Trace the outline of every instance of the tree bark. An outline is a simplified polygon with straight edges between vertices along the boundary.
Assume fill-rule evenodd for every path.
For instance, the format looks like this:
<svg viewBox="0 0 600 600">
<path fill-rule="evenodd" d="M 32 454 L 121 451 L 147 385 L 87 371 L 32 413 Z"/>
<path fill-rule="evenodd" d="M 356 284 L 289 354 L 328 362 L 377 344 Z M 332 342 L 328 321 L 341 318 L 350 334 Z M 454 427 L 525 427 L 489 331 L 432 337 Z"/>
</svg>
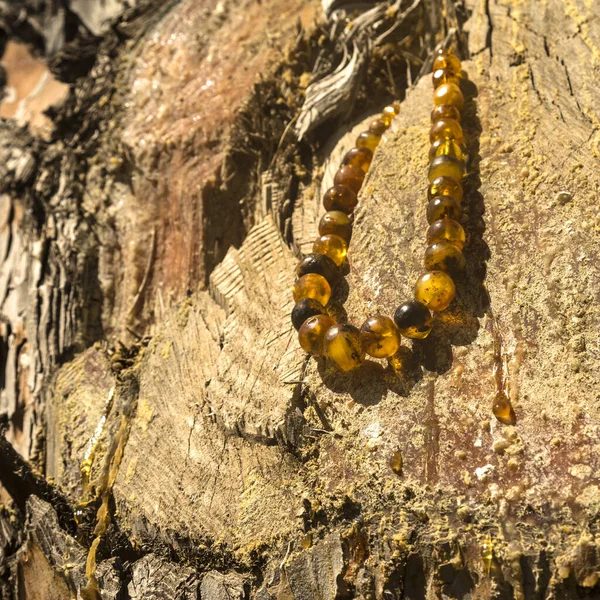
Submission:
<svg viewBox="0 0 600 600">
<path fill-rule="evenodd" d="M 0 123 L 0 260 L 2 411 L 6 440 L 1 442 L 0 598 L 309 600 L 423 598 L 592 598 L 600 594 L 600 405 L 598 201 L 600 4 L 597 0 L 322 2 L 302 0 L 106 3 L 66 0 L 52 10 L 36 3 L 0 4 L 3 39 L 26 43 L 60 81 L 71 84 L 66 99 L 49 110 L 43 133 L 13 118 Z M 301 351 L 289 319 L 295 264 L 315 239 L 321 198 L 353 140 L 388 100 L 401 98 L 401 110 L 376 151 L 355 212 L 347 290 L 337 291 L 350 321 L 357 324 L 378 311 L 388 315 L 408 297 L 421 265 L 424 238 L 431 56 L 438 44 L 452 44 L 463 61 L 466 104 L 463 121 L 470 158 L 463 202 L 467 268 L 452 306 L 440 316 L 428 340 L 406 343 L 395 365 L 370 360 L 354 374 L 341 376 Z M 492 404 L 510 401 L 517 423 L 504 425 L 493 417 Z"/>
</svg>

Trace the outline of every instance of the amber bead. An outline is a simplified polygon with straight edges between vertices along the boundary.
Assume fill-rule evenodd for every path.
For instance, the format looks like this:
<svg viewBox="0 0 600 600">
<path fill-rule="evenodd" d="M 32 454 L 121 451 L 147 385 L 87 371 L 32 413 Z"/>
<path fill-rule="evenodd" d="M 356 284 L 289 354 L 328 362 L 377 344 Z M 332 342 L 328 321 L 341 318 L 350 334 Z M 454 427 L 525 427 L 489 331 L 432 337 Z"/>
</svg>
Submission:
<svg viewBox="0 0 600 600">
<path fill-rule="evenodd" d="M 334 180 L 334 185 L 343 185 L 349 187 L 356 195 L 361 187 L 366 173 L 360 168 L 350 165 L 342 165 L 335 175 Z"/>
<path fill-rule="evenodd" d="M 321 275 L 313 273 L 308 273 L 297 280 L 293 289 L 293 296 L 295 303 L 305 298 L 312 298 L 324 306 L 328 303 L 331 295 L 331 287 L 327 280 Z"/>
<path fill-rule="evenodd" d="M 416 300 L 422 303 L 428 308 L 433 311 L 442 311 L 448 306 L 455 296 L 455 286 L 451 277 L 446 273 L 442 271 L 430 271 L 421 275 L 416 282 L 414 291 Z"/>
<path fill-rule="evenodd" d="M 449 196 L 456 199 L 460 203 L 463 198 L 463 192 L 462 187 L 459 182 L 447 177 L 439 177 L 432 181 L 428 189 L 428 199 L 430 200 L 438 196 Z"/>
<path fill-rule="evenodd" d="M 338 210 L 348 214 L 352 213 L 357 204 L 357 197 L 355 192 L 347 186 L 341 185 L 334 185 L 325 192 L 323 199 L 323 206 L 327 211 Z"/>
<path fill-rule="evenodd" d="M 442 69 L 447 69 L 458 75 L 461 73 L 462 67 L 460 60 L 453 54 L 450 51 L 440 50 L 436 55 L 433 62 L 433 70 Z"/>
<path fill-rule="evenodd" d="M 398 307 L 394 315 L 394 320 L 401 334 L 406 337 L 413 339 L 422 339 L 427 337 L 431 331 L 433 322 L 431 314 L 428 308 L 423 304 L 416 300 L 411 300 Z"/>
<path fill-rule="evenodd" d="M 426 269 L 430 271 L 443 271 L 451 273 L 455 273 L 464 270 L 466 262 L 461 250 L 449 242 L 445 241 L 440 241 L 428 246 L 425 252 L 424 264 Z"/>
<path fill-rule="evenodd" d="M 433 142 L 440 139 L 445 139 L 454 140 L 460 144 L 464 141 L 464 135 L 460 125 L 455 119 L 440 119 L 433 124 L 430 131 L 430 141 Z"/>
<path fill-rule="evenodd" d="M 451 243 L 456 246 L 459 250 L 463 249 L 466 239 L 466 235 L 464 229 L 456 220 L 449 218 L 445 218 L 434 221 L 427 230 L 427 243 L 431 244 L 442 241 L 446 241 Z"/>
<path fill-rule="evenodd" d="M 439 121 L 441 119 L 452 119 L 460 123 L 461 119 L 461 115 L 457 108 L 453 106 L 449 105 L 439 105 L 434 108 L 431 113 L 431 119 L 432 123 Z"/>
<path fill-rule="evenodd" d="M 378 145 L 381 139 L 381 136 L 369 131 L 360 134 L 356 141 L 356 146 L 359 147 L 366 148 L 374 152 Z"/>
<path fill-rule="evenodd" d="M 352 230 L 352 226 L 349 218 L 343 211 L 329 211 L 324 214 L 320 220 L 318 228 L 319 234 L 322 236 L 332 234 L 339 236 L 347 242 L 349 242 Z"/>
<path fill-rule="evenodd" d="M 381 114 L 381 119 L 386 125 L 388 127 L 390 126 L 393 119 L 398 113 L 394 106 L 386 106 L 383 110 Z"/>
<path fill-rule="evenodd" d="M 457 181 L 461 181 L 465 171 L 465 167 L 464 162 L 450 155 L 441 155 L 433 159 L 430 164 L 428 176 L 430 182 L 439 177 L 443 176 L 451 178 Z"/>
<path fill-rule="evenodd" d="M 349 324 L 338 325 L 331 326 L 325 337 L 324 346 L 324 354 L 336 365 L 338 369 L 345 372 L 358 368 L 362 363 L 365 355 L 361 344 L 359 329 Z"/>
<path fill-rule="evenodd" d="M 318 238 L 313 245 L 313 253 L 322 254 L 329 257 L 339 267 L 346 259 L 348 247 L 346 241 L 338 235 L 328 234 Z"/>
<path fill-rule="evenodd" d="M 342 164 L 349 165 L 360 168 L 365 173 L 368 171 L 373 155 L 372 151 L 367 148 L 361 147 L 356 147 L 347 152 L 343 159 Z"/>
<path fill-rule="evenodd" d="M 444 84 L 452 83 L 453 84 L 458 85 L 459 79 L 455 74 L 447 69 L 438 69 L 433 71 L 432 76 L 432 82 L 434 89 L 435 89 Z"/>
<path fill-rule="evenodd" d="M 449 196 L 439 196 L 430 201 L 427 208 L 427 219 L 430 224 L 438 220 L 448 218 L 456 220 L 460 219 L 462 212 L 461 205 L 456 199 Z"/>
<path fill-rule="evenodd" d="M 372 121 L 369 125 L 368 131 L 376 135 L 380 136 L 388 129 L 389 124 L 381 118 L 377 118 Z"/>
<path fill-rule="evenodd" d="M 396 325 L 392 319 L 386 316 L 381 315 L 377 315 L 367 319 L 360 329 L 360 336 L 362 347 L 366 353 L 376 358 L 386 358 L 395 354 L 400 346 L 401 343 L 400 334 Z"/>
<path fill-rule="evenodd" d="M 459 86 L 455 83 L 443 83 L 434 91 L 433 98 L 435 105 L 448 105 L 455 106 L 460 111 L 462 111 L 464 104 L 464 98 Z"/>
<path fill-rule="evenodd" d="M 431 162 L 435 157 L 445 155 L 453 156 L 463 162 L 465 158 L 465 153 L 462 145 L 454 140 L 448 139 L 439 139 L 434 141 L 430 149 L 429 158 Z"/>
<path fill-rule="evenodd" d="M 314 273 L 323 276 L 329 283 L 332 286 L 338 281 L 341 275 L 339 270 L 334 262 L 329 257 L 322 254 L 313 253 L 305 256 L 298 265 L 296 270 L 296 274 L 299 278 L 309 273 Z"/>
<path fill-rule="evenodd" d="M 311 317 L 302 324 L 299 330 L 298 335 L 299 342 L 302 348 L 310 354 L 318 356 L 324 354 L 324 341 L 327 333 L 331 328 L 335 326 L 335 320 L 331 317 L 327 315 L 318 315 Z"/>
<path fill-rule="evenodd" d="M 295 304 L 291 314 L 292 323 L 295 329 L 299 330 L 303 323 L 308 319 L 314 316 L 326 313 L 325 307 L 315 300 L 311 298 L 304 298 Z"/>
</svg>

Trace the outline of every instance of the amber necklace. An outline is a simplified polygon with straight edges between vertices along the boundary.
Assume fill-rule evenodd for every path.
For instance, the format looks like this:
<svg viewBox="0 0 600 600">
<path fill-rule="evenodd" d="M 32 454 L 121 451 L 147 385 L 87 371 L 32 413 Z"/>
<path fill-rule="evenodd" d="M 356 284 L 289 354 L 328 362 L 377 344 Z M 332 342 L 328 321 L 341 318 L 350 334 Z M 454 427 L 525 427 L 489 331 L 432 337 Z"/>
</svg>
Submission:
<svg viewBox="0 0 600 600">
<path fill-rule="evenodd" d="M 434 107 L 432 117 L 427 218 L 429 225 L 426 236 L 428 245 L 424 259 L 425 272 L 419 276 L 414 287 L 414 297 L 397 308 L 392 318 L 379 314 L 369 317 L 359 329 L 351 324 L 339 323 L 329 314 L 327 308 L 333 288 L 341 278 L 341 267 L 345 265 L 352 228 L 350 217 L 357 204 L 357 196 L 381 137 L 399 111 L 399 102 L 385 107 L 380 117 L 371 122 L 368 130 L 358 136 L 355 147 L 346 154 L 334 179 L 334 185 L 324 193 L 323 204 L 326 211 L 319 223 L 319 236 L 313 246 L 313 251 L 300 262 L 296 271 L 298 277 L 293 290 L 295 305 L 292 312 L 292 323 L 298 331 L 300 346 L 311 355 L 327 357 L 340 371 L 350 371 L 359 367 L 367 354 L 376 358 L 392 358 L 400 348 L 401 336 L 414 339 L 427 338 L 432 328 L 432 314 L 446 309 L 455 296 L 455 285 L 452 276 L 466 267 L 462 251 L 466 236 L 460 222 L 463 192 L 461 182 L 465 173 L 463 133 L 460 123 L 464 100 L 459 84 L 462 63 L 449 51 L 440 50 L 436 55 L 433 64 Z"/>
</svg>

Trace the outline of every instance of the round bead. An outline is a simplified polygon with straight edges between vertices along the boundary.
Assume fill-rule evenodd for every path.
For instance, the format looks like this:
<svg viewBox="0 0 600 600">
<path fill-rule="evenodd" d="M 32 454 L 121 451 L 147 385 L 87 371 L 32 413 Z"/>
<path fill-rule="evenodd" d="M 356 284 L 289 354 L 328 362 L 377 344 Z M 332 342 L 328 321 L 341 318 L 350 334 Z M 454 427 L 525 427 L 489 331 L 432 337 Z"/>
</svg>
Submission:
<svg viewBox="0 0 600 600">
<path fill-rule="evenodd" d="M 327 234 L 318 238 L 313 245 L 313 253 L 322 254 L 329 257 L 339 267 L 346 259 L 348 247 L 344 239 L 337 235 L 331 234 Z"/>
<path fill-rule="evenodd" d="M 338 210 L 348 214 L 352 213 L 357 204 L 357 196 L 349 187 L 341 185 L 334 185 L 325 192 L 323 199 L 323 206 L 327 211 Z"/>
<path fill-rule="evenodd" d="M 431 119 L 432 123 L 437 121 L 441 119 L 453 119 L 460 123 L 461 117 L 460 111 L 456 107 L 449 105 L 440 105 L 435 107 L 432 111 L 431 115 Z"/>
<path fill-rule="evenodd" d="M 438 177 L 443 176 L 451 178 L 457 181 L 461 180 L 464 174 L 465 169 L 464 162 L 450 155 L 443 155 L 435 158 L 431 161 L 428 174 L 429 181 L 431 182 Z"/>
<path fill-rule="evenodd" d="M 356 146 L 366 148 L 374 152 L 379 143 L 381 139 L 381 136 L 369 131 L 360 134 L 356 141 Z"/>
<path fill-rule="evenodd" d="M 320 220 L 318 228 L 319 234 L 322 236 L 329 234 L 337 235 L 342 238 L 347 242 L 349 242 L 352 230 L 352 226 L 349 218 L 343 211 L 329 211 L 324 214 Z"/>
<path fill-rule="evenodd" d="M 445 155 L 453 156 L 459 160 L 464 161 L 465 157 L 465 153 L 462 146 L 457 141 L 449 139 L 438 139 L 431 145 L 429 156 L 430 161 L 434 159 L 435 157 Z"/>
<path fill-rule="evenodd" d="M 457 200 L 449 196 L 439 196 L 430 201 L 427 208 L 427 219 L 430 224 L 438 220 L 448 218 L 456 220 L 460 219 L 462 212 L 461 206 Z"/>
<path fill-rule="evenodd" d="M 335 175 L 334 180 L 334 185 L 344 185 L 348 187 L 356 194 L 357 194 L 361 187 L 365 176 L 364 170 L 350 165 L 342 165 Z"/>
<path fill-rule="evenodd" d="M 373 155 L 372 151 L 367 148 L 361 147 L 356 147 L 347 152 L 343 159 L 342 164 L 349 165 L 360 168 L 365 173 L 368 171 Z"/>
<path fill-rule="evenodd" d="M 323 276 L 328 282 L 332 286 L 338 281 L 341 275 L 339 270 L 334 262 L 329 257 L 322 254 L 313 253 L 305 256 L 298 265 L 296 270 L 296 274 L 299 278 L 310 273 L 314 273 Z"/>
<path fill-rule="evenodd" d="M 380 117 L 383 122 L 389 127 L 394 117 L 398 114 L 394 106 L 386 106 L 383 110 Z"/>
<path fill-rule="evenodd" d="M 327 315 L 318 315 L 311 317 L 302 324 L 299 330 L 298 335 L 299 342 L 302 348 L 310 354 L 318 356 L 324 354 L 324 340 L 327 333 L 331 328 L 335 326 L 335 320 L 331 317 Z"/>
<path fill-rule="evenodd" d="M 428 246 L 425 252 L 424 264 L 426 269 L 430 271 L 443 271 L 451 273 L 455 273 L 464 270 L 466 262 L 461 250 L 451 243 L 446 241 L 440 241 Z"/>
<path fill-rule="evenodd" d="M 460 111 L 462 111 L 464 104 L 464 98 L 459 86 L 455 83 L 442 83 L 434 92 L 433 98 L 435 106 L 445 104 L 455 106 Z"/>
<path fill-rule="evenodd" d="M 447 177 L 438 177 L 432 181 L 428 189 L 428 199 L 430 200 L 438 196 L 449 196 L 456 199 L 460 203 L 463 198 L 463 192 L 462 187 L 459 182 Z"/>
<path fill-rule="evenodd" d="M 432 271 L 424 273 L 420 276 L 415 285 L 415 298 L 432 311 L 442 311 L 448 306 L 455 296 L 455 286 L 451 277 L 446 273 L 442 271 Z"/>
<path fill-rule="evenodd" d="M 458 85 L 459 81 L 458 77 L 451 71 L 447 69 L 435 69 L 432 74 L 432 83 L 435 90 L 440 86 L 444 84 L 450 83 Z"/>
<path fill-rule="evenodd" d="M 331 327 L 325 336 L 324 347 L 325 354 L 336 366 L 340 370 L 345 372 L 353 370 L 359 367 L 362 363 L 364 359 L 364 352 L 361 345 L 359 330 L 354 326 L 347 324 L 338 324 Z"/>
<path fill-rule="evenodd" d="M 295 304 L 291 314 L 292 323 L 295 329 L 299 330 L 303 323 L 310 318 L 317 315 L 326 314 L 325 308 L 320 303 L 313 299 L 309 298 L 304 298 Z"/>
<path fill-rule="evenodd" d="M 457 74 L 461 74 L 462 66 L 460 61 L 455 55 L 448 51 L 440 50 L 436 55 L 433 62 L 433 70 L 442 69 L 448 69 Z"/>
<path fill-rule="evenodd" d="M 456 246 L 459 250 L 463 249 L 466 239 L 466 235 L 464 229 L 456 220 L 449 218 L 445 218 L 434 221 L 427 230 L 427 243 L 431 244 L 442 241 L 446 241 L 451 243 Z"/>
<path fill-rule="evenodd" d="M 411 300 L 398 307 L 394 315 L 394 320 L 401 334 L 406 337 L 413 339 L 422 339 L 428 336 L 432 328 L 432 317 L 428 308 L 423 304 L 416 300 Z"/>
<path fill-rule="evenodd" d="M 389 125 L 381 118 L 377 118 L 370 122 L 368 131 L 376 135 L 381 136 L 387 129 Z"/>
<path fill-rule="evenodd" d="M 432 143 L 440 139 L 445 139 L 454 140 L 461 145 L 464 140 L 464 135 L 460 125 L 455 119 L 440 119 L 433 124 L 430 131 L 430 140 Z"/>
<path fill-rule="evenodd" d="M 321 275 L 313 273 L 309 273 L 299 278 L 296 282 L 293 289 L 293 296 L 295 303 L 305 298 L 312 298 L 324 306 L 328 303 L 331 295 L 331 288 L 327 280 Z"/>
<path fill-rule="evenodd" d="M 401 341 L 399 332 L 393 320 L 387 316 L 377 315 L 367 319 L 360 329 L 360 336 L 362 347 L 366 353 L 376 358 L 386 358 L 395 354 L 400 346 Z"/>
</svg>

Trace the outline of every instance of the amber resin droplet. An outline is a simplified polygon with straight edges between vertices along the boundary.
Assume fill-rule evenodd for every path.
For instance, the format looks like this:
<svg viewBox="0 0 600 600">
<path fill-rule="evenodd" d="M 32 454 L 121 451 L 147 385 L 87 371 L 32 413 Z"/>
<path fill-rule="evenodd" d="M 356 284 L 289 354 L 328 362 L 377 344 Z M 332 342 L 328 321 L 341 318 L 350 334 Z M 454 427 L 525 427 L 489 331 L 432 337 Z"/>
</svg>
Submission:
<svg viewBox="0 0 600 600">
<path fill-rule="evenodd" d="M 335 324 L 335 320 L 331 317 L 327 315 L 317 315 L 310 318 L 303 323 L 299 330 L 298 335 L 299 342 L 302 348 L 307 352 L 313 355 L 318 356 L 323 355 L 324 351 L 324 340 L 327 333 Z"/>
<path fill-rule="evenodd" d="M 337 235 L 329 234 L 317 238 L 313 245 L 313 253 L 322 254 L 328 256 L 339 267 L 346 259 L 348 247 L 344 239 Z"/>
<path fill-rule="evenodd" d="M 359 168 L 365 173 L 368 171 L 373 155 L 372 151 L 364 147 L 356 147 L 347 152 L 343 159 L 342 164 L 349 165 Z"/>
<path fill-rule="evenodd" d="M 389 464 L 392 470 L 396 475 L 401 476 L 403 469 L 403 460 L 401 451 L 398 449 L 393 451 L 390 457 Z"/>
<path fill-rule="evenodd" d="M 481 546 L 481 558 L 485 569 L 486 575 L 490 575 L 491 570 L 494 558 L 493 548 L 491 536 L 488 534 Z"/>
<path fill-rule="evenodd" d="M 430 201 L 427 208 L 427 219 L 430 224 L 438 220 L 448 218 L 456 220 L 460 219 L 462 212 L 461 206 L 457 200 L 449 196 L 439 196 Z"/>
<path fill-rule="evenodd" d="M 442 69 L 447 69 L 458 75 L 462 70 L 462 66 L 460 61 L 454 54 L 449 51 L 445 50 L 439 50 L 436 54 L 434 59 L 432 68 L 433 70 Z"/>
<path fill-rule="evenodd" d="M 459 110 L 455 107 L 450 105 L 440 105 L 435 107 L 432 111 L 431 115 L 431 119 L 432 123 L 433 123 L 441 119 L 453 119 L 460 123 L 461 119 L 461 114 Z"/>
<path fill-rule="evenodd" d="M 361 187 L 365 176 L 364 170 L 350 165 L 342 165 L 335 175 L 334 180 L 334 185 L 344 185 L 348 187 L 356 194 L 357 194 Z"/>
<path fill-rule="evenodd" d="M 458 86 L 459 82 L 459 79 L 454 73 L 447 69 L 435 69 L 432 74 L 432 83 L 435 90 L 441 85 L 450 83 Z"/>
<path fill-rule="evenodd" d="M 416 339 L 422 339 L 428 336 L 432 328 L 433 323 L 432 316 L 428 308 L 423 304 L 416 300 L 412 300 L 403 304 L 396 309 L 394 316 L 394 320 L 401 334 L 407 338 Z"/>
<path fill-rule="evenodd" d="M 427 244 L 433 244 L 442 241 L 446 241 L 455 245 L 459 250 L 463 249 L 466 239 L 466 235 L 462 226 L 456 220 L 449 218 L 445 218 L 434 221 L 427 230 Z"/>
<path fill-rule="evenodd" d="M 441 176 L 448 177 L 457 181 L 461 181 L 465 171 L 464 162 L 452 156 L 447 155 L 443 155 L 435 158 L 431 161 L 429 169 L 428 176 L 430 182 Z"/>
<path fill-rule="evenodd" d="M 438 196 L 449 196 L 456 199 L 460 203 L 463 199 L 463 189 L 459 182 L 447 177 L 438 177 L 431 182 L 428 191 L 428 199 L 430 200 Z"/>
<path fill-rule="evenodd" d="M 367 319 L 360 329 L 360 337 L 362 346 L 366 353 L 376 358 L 386 358 L 395 354 L 400 346 L 401 342 L 400 334 L 394 322 L 391 318 L 381 315 L 377 315 Z"/>
<path fill-rule="evenodd" d="M 430 161 L 432 161 L 435 157 L 445 155 L 452 156 L 464 162 L 466 155 L 462 145 L 454 140 L 444 139 L 438 139 L 432 143 L 429 154 Z"/>
<path fill-rule="evenodd" d="M 352 230 L 351 221 L 345 213 L 341 211 L 329 211 L 324 214 L 320 220 L 318 228 L 319 233 L 321 236 L 331 234 L 337 235 L 343 239 L 348 243 L 350 239 Z"/>
<path fill-rule="evenodd" d="M 449 242 L 445 241 L 441 241 L 428 246 L 425 252 L 424 264 L 426 269 L 430 271 L 444 271 L 450 273 L 455 273 L 464 270 L 466 262 L 461 250 Z"/>
<path fill-rule="evenodd" d="M 374 152 L 378 145 L 381 139 L 381 136 L 369 131 L 361 133 L 357 138 L 356 143 L 356 147 L 363 147 L 368 149 Z"/>
<path fill-rule="evenodd" d="M 329 283 L 331 287 L 340 279 L 341 274 L 335 263 L 327 256 L 320 254 L 312 253 L 305 256 L 305 258 L 297 265 L 296 274 L 298 278 L 302 277 L 309 273 L 315 273 L 323 276 Z"/>
<path fill-rule="evenodd" d="M 464 137 L 462 129 L 459 123 L 453 119 L 441 119 L 433 123 L 430 132 L 430 140 L 432 143 L 439 139 L 454 140 L 461 145 L 464 141 Z"/>
<path fill-rule="evenodd" d="M 347 324 L 338 324 L 330 328 L 325 337 L 324 348 L 325 354 L 336 366 L 340 370 L 344 372 L 350 371 L 359 367 L 364 360 L 364 352 L 361 345 L 359 330 L 354 326 Z"/>
<path fill-rule="evenodd" d="M 442 271 L 431 271 L 421 275 L 415 285 L 415 298 L 432 311 L 443 311 L 451 302 L 455 296 L 455 286 L 451 277 L 446 273 Z"/>
<path fill-rule="evenodd" d="M 368 131 L 376 135 L 380 136 L 387 130 L 388 126 L 384 120 L 380 118 L 375 118 L 369 125 Z"/>
<path fill-rule="evenodd" d="M 328 303 L 331 295 L 331 288 L 327 280 L 321 275 L 310 273 L 298 279 L 295 284 L 293 290 L 293 296 L 295 303 L 305 298 L 312 298 L 324 306 Z"/>
<path fill-rule="evenodd" d="M 492 411 L 497 420 L 506 425 L 514 425 L 516 422 L 516 417 L 510 401 L 504 392 L 500 391 L 495 395 Z"/>
<path fill-rule="evenodd" d="M 325 307 L 315 300 L 310 298 L 304 298 L 295 304 L 291 314 L 292 323 L 295 329 L 299 330 L 303 323 L 308 319 L 314 316 L 326 313 Z"/>
<path fill-rule="evenodd" d="M 354 210 L 357 204 L 357 197 L 355 192 L 347 186 L 341 185 L 334 185 L 325 192 L 323 199 L 323 206 L 327 211 L 338 210 L 350 215 Z"/>
<path fill-rule="evenodd" d="M 442 83 L 434 92 L 433 98 L 435 106 L 444 104 L 454 106 L 460 111 L 462 111 L 464 104 L 464 98 L 459 86 L 455 83 Z"/>
</svg>

